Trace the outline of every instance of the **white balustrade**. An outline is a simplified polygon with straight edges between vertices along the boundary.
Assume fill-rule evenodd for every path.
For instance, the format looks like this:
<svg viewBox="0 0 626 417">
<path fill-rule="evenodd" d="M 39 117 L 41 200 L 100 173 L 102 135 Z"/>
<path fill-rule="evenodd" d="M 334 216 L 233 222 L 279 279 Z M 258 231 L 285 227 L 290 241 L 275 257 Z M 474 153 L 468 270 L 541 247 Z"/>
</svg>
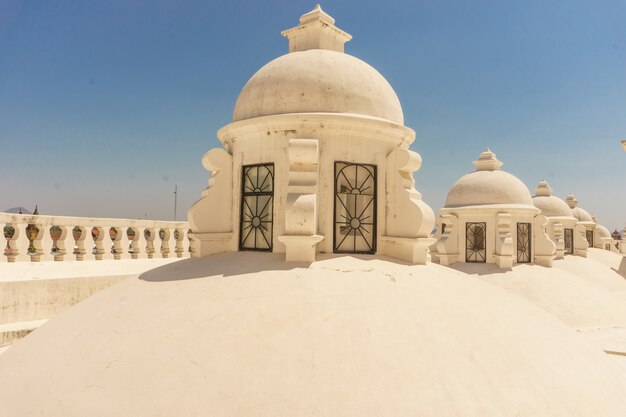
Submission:
<svg viewBox="0 0 626 417">
<path fill-rule="evenodd" d="M 0 262 L 36 262 L 49 261 L 129 259 L 185 257 L 189 256 L 188 222 L 180 222 L 122 219 L 91 218 L 14 214 L 0 213 L 0 225 L 3 229 L 5 239 L 0 256 Z"/>
</svg>

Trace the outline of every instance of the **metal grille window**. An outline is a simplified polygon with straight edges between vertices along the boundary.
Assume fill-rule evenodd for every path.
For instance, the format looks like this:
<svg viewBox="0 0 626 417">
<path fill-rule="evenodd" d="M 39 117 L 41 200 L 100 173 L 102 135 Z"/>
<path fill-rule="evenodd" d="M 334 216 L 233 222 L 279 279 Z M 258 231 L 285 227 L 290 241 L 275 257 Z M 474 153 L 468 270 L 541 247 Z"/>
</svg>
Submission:
<svg viewBox="0 0 626 417">
<path fill-rule="evenodd" d="M 573 229 L 568 228 L 564 228 L 564 241 L 565 253 L 568 254 L 573 254 L 574 252 L 573 237 Z"/>
<path fill-rule="evenodd" d="M 589 247 L 594 247 L 594 241 L 593 230 L 586 230 L 586 239 L 589 245 Z"/>
<path fill-rule="evenodd" d="M 471 223 L 466 223 L 466 262 L 473 262 L 482 263 L 486 262 L 486 222 L 473 222 Z"/>
<path fill-rule="evenodd" d="M 334 252 L 339 253 L 361 253 L 372 254 L 376 252 L 376 166 L 343 162 L 335 162 L 335 181 Z"/>
<path fill-rule="evenodd" d="M 273 219 L 274 166 L 274 164 L 243 165 L 242 174 L 242 187 L 239 250 L 272 251 Z"/>
<path fill-rule="evenodd" d="M 530 223 L 517 223 L 517 263 L 531 263 L 531 231 L 532 231 Z"/>
</svg>

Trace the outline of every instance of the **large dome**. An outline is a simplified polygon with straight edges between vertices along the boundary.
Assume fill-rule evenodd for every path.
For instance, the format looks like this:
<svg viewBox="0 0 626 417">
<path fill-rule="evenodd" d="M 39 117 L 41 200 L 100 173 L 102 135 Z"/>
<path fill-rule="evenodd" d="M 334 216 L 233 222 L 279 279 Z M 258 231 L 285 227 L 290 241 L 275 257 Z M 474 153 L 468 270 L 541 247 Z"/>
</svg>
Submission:
<svg viewBox="0 0 626 417">
<path fill-rule="evenodd" d="M 385 119 L 403 125 L 403 114 L 400 102 L 392 87 L 378 71 L 363 61 L 345 53 L 322 49 L 310 49 L 305 51 L 294 52 L 278 57 L 261 68 L 246 84 L 238 97 L 233 114 L 233 121 L 278 114 L 315 112 L 348 113 L 369 116 Z"/>
<path fill-rule="evenodd" d="M 243 253 L 222 254 L 176 262 L 145 273 L 140 279 L 130 278 L 97 294 L 51 320 L 0 355 L 0 415 L 61 417 L 88 416 L 201 416 L 224 417 L 294 416 L 298 417 L 331 416 L 351 417 L 388 416 L 516 416 L 621 417 L 626 415 L 626 372 L 613 364 L 603 351 L 553 315 L 515 294 L 466 273 L 438 265 L 408 266 L 384 259 L 335 256 L 304 266 L 286 265 L 279 254 Z M 569 282 L 581 282 L 567 274 L 545 275 L 545 268 L 529 266 L 516 282 L 546 282 L 540 277 L 569 278 Z M 611 317 L 625 317 L 621 307 Z M 623 319 L 614 319 L 610 324 L 623 325 Z M 495 280 L 498 274 L 487 274 L 487 280 Z"/>
<path fill-rule="evenodd" d="M 490 150 L 481 153 L 479 160 L 474 162 L 478 171 L 465 175 L 454 183 L 447 196 L 445 204 L 445 208 L 480 205 L 496 205 L 500 204 L 533 206 L 532 198 L 526 185 L 516 177 L 499 169 L 502 164 Z"/>
</svg>

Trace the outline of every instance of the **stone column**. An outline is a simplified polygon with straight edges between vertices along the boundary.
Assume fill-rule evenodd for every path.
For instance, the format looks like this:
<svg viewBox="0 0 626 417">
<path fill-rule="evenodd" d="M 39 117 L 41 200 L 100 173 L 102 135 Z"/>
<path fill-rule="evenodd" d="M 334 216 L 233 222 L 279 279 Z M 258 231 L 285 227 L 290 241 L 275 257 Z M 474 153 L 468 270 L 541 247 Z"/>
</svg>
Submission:
<svg viewBox="0 0 626 417">
<path fill-rule="evenodd" d="M 512 234 L 512 218 L 510 214 L 506 213 L 498 213 L 496 216 L 496 228 L 495 253 L 494 257 L 499 268 L 506 269 L 511 269 L 513 265 L 513 252 L 514 248 Z"/>
<path fill-rule="evenodd" d="M 435 223 L 435 217 L 431 208 L 422 200 L 421 195 L 415 188 L 413 173 L 421 168 L 421 156 L 415 152 L 405 149 L 398 148 L 387 156 L 386 171 L 386 234 L 381 240 L 384 254 L 404 260 L 414 264 L 426 264 L 428 247 L 437 240 L 430 237 L 431 232 Z"/>
<path fill-rule="evenodd" d="M 319 158 L 318 141 L 313 139 L 290 139 L 288 148 L 289 168 L 289 175 L 285 208 L 285 235 L 278 236 L 279 241 L 285 245 L 286 251 L 286 260 L 290 262 L 311 262 L 315 260 L 316 246 L 324 237 L 316 234 L 317 228 L 317 218 L 316 195 L 317 191 Z"/>
<path fill-rule="evenodd" d="M 534 263 L 541 266 L 552 267 L 553 261 L 556 251 L 557 246 L 549 237 L 545 229 L 547 222 L 546 216 L 540 214 L 540 215 L 535 216 L 533 228 Z"/>
</svg>

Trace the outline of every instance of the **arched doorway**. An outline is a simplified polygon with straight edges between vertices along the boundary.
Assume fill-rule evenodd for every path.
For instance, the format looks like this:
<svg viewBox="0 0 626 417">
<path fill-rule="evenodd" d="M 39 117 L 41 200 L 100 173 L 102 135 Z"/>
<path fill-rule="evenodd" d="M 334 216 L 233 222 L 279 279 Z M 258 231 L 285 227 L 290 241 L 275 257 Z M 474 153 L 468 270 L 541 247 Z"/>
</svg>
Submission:
<svg viewBox="0 0 626 417">
<path fill-rule="evenodd" d="M 274 163 L 247 165 L 242 167 L 242 191 L 240 217 L 240 227 L 239 250 L 272 251 L 273 245 L 272 237 L 273 233 L 273 206 L 274 184 Z"/>
<path fill-rule="evenodd" d="M 374 254 L 376 250 L 376 209 L 377 205 L 376 180 L 376 166 L 372 165 L 343 162 L 335 162 L 335 188 L 333 248 L 335 253 L 353 253 Z"/>
</svg>

